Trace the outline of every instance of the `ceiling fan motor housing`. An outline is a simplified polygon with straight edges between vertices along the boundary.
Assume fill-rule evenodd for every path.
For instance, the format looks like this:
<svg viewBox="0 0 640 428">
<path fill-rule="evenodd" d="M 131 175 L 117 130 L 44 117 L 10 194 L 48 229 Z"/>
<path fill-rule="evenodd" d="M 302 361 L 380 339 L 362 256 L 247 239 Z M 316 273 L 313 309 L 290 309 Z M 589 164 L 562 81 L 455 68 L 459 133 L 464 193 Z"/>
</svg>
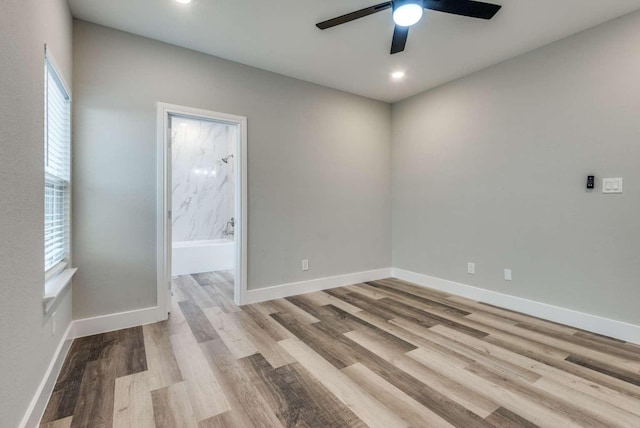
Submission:
<svg viewBox="0 0 640 428">
<path fill-rule="evenodd" d="M 392 3 L 392 7 L 394 11 L 400 7 L 407 4 L 415 4 L 424 7 L 424 1 L 422 0 L 394 0 L 390 3 Z"/>
</svg>

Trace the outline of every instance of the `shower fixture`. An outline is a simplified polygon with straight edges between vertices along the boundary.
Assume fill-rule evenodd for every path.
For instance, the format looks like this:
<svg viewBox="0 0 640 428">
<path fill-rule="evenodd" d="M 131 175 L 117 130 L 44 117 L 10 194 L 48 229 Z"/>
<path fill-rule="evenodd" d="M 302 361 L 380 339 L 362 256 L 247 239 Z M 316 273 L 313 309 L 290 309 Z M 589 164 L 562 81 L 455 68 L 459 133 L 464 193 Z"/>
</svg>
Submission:
<svg viewBox="0 0 640 428">
<path fill-rule="evenodd" d="M 234 155 L 232 154 L 226 157 L 221 159 L 221 161 L 225 163 L 226 164 L 228 164 L 230 158 L 234 157 Z"/>
<path fill-rule="evenodd" d="M 235 222 L 234 217 L 231 217 L 230 221 L 228 221 L 223 231 L 223 235 L 226 236 L 234 236 L 234 232 Z"/>
</svg>

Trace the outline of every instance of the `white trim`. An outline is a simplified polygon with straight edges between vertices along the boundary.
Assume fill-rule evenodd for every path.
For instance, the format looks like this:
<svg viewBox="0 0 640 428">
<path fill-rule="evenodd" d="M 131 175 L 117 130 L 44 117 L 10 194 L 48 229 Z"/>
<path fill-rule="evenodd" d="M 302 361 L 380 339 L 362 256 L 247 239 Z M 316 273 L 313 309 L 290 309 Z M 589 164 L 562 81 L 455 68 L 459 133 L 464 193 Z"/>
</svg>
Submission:
<svg viewBox="0 0 640 428">
<path fill-rule="evenodd" d="M 55 55 L 51 51 L 48 45 L 45 42 L 44 48 L 45 56 L 45 60 L 49 62 L 53 67 L 66 93 L 69 98 L 69 102 L 72 103 L 72 95 L 71 86 L 68 82 L 65 75 L 61 72 L 62 68 L 59 67 L 59 63 L 56 59 Z"/>
<path fill-rule="evenodd" d="M 392 273 L 393 277 L 422 286 L 442 291 L 529 315 L 626 341 L 640 344 L 640 326 L 577 311 L 505 294 L 414 272 L 393 268 Z"/>
<path fill-rule="evenodd" d="M 63 364 L 71 345 L 71 338 L 72 322 L 63 335 L 46 372 L 21 422 L 18 428 L 37 427 L 43 415 L 49 400 Z"/>
<path fill-rule="evenodd" d="M 68 263 L 67 262 L 63 260 L 45 272 L 45 288 L 46 290 L 46 285 L 51 279 L 55 277 L 66 268 Z"/>
<path fill-rule="evenodd" d="M 43 299 L 43 305 L 44 313 L 47 314 L 51 309 L 59 298 L 63 295 L 66 290 L 71 283 L 73 277 L 77 271 L 77 268 L 65 269 L 66 263 L 61 267 L 65 270 L 60 271 L 57 275 L 48 280 L 45 284 L 45 293 Z"/>
<path fill-rule="evenodd" d="M 236 150 L 236 156 L 237 162 L 235 182 L 236 205 L 235 210 L 236 225 L 235 229 L 236 253 L 234 283 L 234 300 L 237 305 L 246 304 L 247 282 L 247 167 L 247 117 L 233 115 L 200 109 L 158 102 L 157 107 L 157 263 L 157 304 L 163 314 L 165 320 L 170 309 L 167 288 L 171 278 L 171 233 L 168 212 L 171 208 L 170 182 L 171 178 L 171 159 L 168 155 L 170 148 L 167 132 L 170 114 L 199 118 L 237 125 L 239 134 Z"/>
<path fill-rule="evenodd" d="M 72 324 L 71 338 L 76 338 L 98 334 L 157 322 L 166 319 L 166 312 L 164 316 L 159 307 L 146 308 L 96 317 L 75 320 Z"/>
<path fill-rule="evenodd" d="M 356 284 L 368 281 L 373 281 L 387 278 L 391 276 L 392 268 L 383 268 L 372 270 L 310 280 L 279 285 L 253 290 L 248 290 L 246 296 L 246 304 L 256 303 L 270 300 L 302 294 L 334 288 Z"/>
</svg>

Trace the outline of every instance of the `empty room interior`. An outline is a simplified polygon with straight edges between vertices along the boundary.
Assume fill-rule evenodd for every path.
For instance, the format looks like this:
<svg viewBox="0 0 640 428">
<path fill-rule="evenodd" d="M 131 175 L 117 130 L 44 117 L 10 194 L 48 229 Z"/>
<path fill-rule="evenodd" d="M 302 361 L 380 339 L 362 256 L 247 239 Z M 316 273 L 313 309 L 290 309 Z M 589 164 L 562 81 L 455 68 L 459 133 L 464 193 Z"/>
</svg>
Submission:
<svg viewBox="0 0 640 428">
<path fill-rule="evenodd" d="M 488 0 L 391 0 L 333 0 L 1 0 L 0 11 L 0 424 L 1 428 L 439 427 L 640 427 L 640 0 Z"/>
</svg>

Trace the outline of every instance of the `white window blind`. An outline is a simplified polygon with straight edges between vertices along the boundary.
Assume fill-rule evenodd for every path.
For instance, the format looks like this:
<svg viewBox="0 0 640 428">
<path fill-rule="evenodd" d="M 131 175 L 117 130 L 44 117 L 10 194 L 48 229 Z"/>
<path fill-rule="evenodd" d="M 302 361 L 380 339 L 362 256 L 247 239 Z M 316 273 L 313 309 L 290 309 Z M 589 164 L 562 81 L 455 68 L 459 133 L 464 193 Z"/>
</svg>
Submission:
<svg viewBox="0 0 640 428">
<path fill-rule="evenodd" d="M 46 58 L 45 66 L 45 187 L 44 240 L 45 244 L 44 255 L 45 272 L 53 268 L 67 258 L 69 246 L 69 219 L 70 209 L 69 205 L 70 177 L 70 98 L 50 61 Z"/>
</svg>

